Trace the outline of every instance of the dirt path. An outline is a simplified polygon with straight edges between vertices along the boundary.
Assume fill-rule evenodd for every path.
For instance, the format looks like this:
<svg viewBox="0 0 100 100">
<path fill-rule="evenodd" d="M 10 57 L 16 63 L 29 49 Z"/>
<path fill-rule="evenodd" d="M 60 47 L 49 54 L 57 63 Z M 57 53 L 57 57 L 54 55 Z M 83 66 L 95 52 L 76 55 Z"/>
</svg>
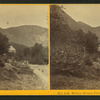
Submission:
<svg viewBox="0 0 100 100">
<path fill-rule="evenodd" d="M 48 77 L 46 76 L 40 71 L 36 69 L 35 68 L 34 72 L 42 81 L 42 83 L 45 83 L 43 82 L 48 83 Z"/>
<path fill-rule="evenodd" d="M 42 83 L 45 88 L 48 88 L 48 65 L 31 65 L 30 63 L 30 67 L 36 75 L 40 78 Z"/>
</svg>

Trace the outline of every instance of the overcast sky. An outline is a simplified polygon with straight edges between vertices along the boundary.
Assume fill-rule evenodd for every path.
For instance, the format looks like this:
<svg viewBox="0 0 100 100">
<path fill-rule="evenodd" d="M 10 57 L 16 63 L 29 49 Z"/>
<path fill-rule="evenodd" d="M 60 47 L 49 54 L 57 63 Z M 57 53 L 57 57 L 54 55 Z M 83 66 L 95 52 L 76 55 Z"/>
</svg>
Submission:
<svg viewBox="0 0 100 100">
<path fill-rule="evenodd" d="M 0 27 L 5 28 L 18 26 L 23 25 L 37 25 L 48 28 L 48 5 L 0 5 Z"/>
<path fill-rule="evenodd" d="M 90 25 L 95 27 L 96 26 L 100 26 L 100 4 L 68 4 L 64 5 L 65 9 L 66 7 L 65 12 L 69 15 L 74 19 L 77 21 L 81 21 L 86 23 Z"/>
</svg>

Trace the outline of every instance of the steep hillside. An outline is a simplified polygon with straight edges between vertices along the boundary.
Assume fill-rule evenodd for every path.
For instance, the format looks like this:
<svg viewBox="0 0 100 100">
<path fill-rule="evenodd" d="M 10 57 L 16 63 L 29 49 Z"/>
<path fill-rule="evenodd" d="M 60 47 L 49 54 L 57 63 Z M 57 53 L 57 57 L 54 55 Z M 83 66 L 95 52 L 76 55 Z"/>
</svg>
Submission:
<svg viewBox="0 0 100 100">
<path fill-rule="evenodd" d="M 65 13 L 63 10 L 56 6 L 52 6 L 52 9 L 50 9 L 51 11 L 52 12 L 52 10 L 53 10 L 53 13 L 51 13 L 51 16 L 53 16 L 53 17 L 56 16 L 56 17 L 59 20 L 59 24 L 61 22 L 62 24 L 66 24 L 67 23 L 72 30 L 76 30 L 79 29 L 79 26 L 75 20 L 71 18 L 68 14 Z M 54 11 L 53 9 L 55 9 Z M 59 19 L 60 19 L 60 20 Z"/>
<path fill-rule="evenodd" d="M 70 27 L 71 30 L 76 31 L 76 30 L 82 29 L 86 34 L 89 31 L 96 34 L 99 37 L 99 40 L 100 40 L 100 27 L 93 27 L 83 22 L 81 22 L 81 21 L 77 22 L 66 13 L 65 13 L 62 8 L 61 9 L 58 7 L 53 6 L 52 8 L 56 10 L 53 10 L 53 14 L 51 14 L 51 16 L 56 16 L 56 18 L 59 20 L 59 23 L 60 23 L 64 25 L 64 24 L 67 24 Z M 51 9 L 51 12 L 52 12 L 52 9 Z M 56 21 L 55 21 L 56 24 Z M 60 20 L 59 20 L 60 19 Z"/>
<path fill-rule="evenodd" d="M 51 80 L 50 81 L 51 89 L 94 89 L 99 88 L 100 76 L 100 67 L 99 56 L 97 55 L 100 55 L 98 51 L 98 47 L 99 41 L 98 42 L 99 32 L 99 26 L 97 29 L 86 24 L 82 22 L 77 22 L 73 20 L 70 16 L 66 14 L 61 6 L 53 5 L 51 5 L 50 8 L 50 50 L 50 75 Z M 97 34 L 98 36 L 98 37 L 96 36 Z M 97 82 L 98 80 L 98 84 Z"/>
<path fill-rule="evenodd" d="M 65 19 L 59 16 L 62 16 L 63 12 L 66 16 L 65 17 L 67 16 L 62 9 L 58 6 L 51 6 L 50 21 L 50 38 L 51 36 L 50 40 L 51 44 L 50 42 L 51 46 L 50 45 L 51 49 L 50 47 L 51 51 L 50 49 L 51 53 L 51 70 L 53 70 L 57 71 L 53 68 L 57 68 L 59 71 L 59 69 L 63 69 L 65 67 L 69 67 L 74 65 L 75 66 L 79 66 L 74 64 L 76 63 L 78 64 L 77 62 L 79 59 L 80 61 L 79 63 L 84 63 L 80 60 L 84 59 L 84 57 L 83 59 L 84 55 L 84 52 L 80 51 L 83 49 L 82 46 L 81 46 L 76 42 L 79 40 L 76 40 L 80 37 L 78 37 L 78 33 L 77 32 L 72 30 L 69 26 L 69 25 L 66 20 L 66 17 Z M 81 34 L 80 31 L 79 33 Z M 55 12 L 54 10 L 55 8 Z M 82 56 L 80 55 L 83 55 L 83 56 Z M 77 61 L 76 60 L 77 58 Z"/>
<path fill-rule="evenodd" d="M 48 44 L 48 30 L 45 28 L 39 26 L 33 25 L 23 25 L 25 26 L 13 27 L 5 29 L 0 28 L 0 32 L 8 37 L 10 42 L 16 43 L 19 44 L 25 45 L 29 47 L 33 46 L 36 42 L 39 43 L 43 44 L 43 46 L 47 46 Z"/>
</svg>

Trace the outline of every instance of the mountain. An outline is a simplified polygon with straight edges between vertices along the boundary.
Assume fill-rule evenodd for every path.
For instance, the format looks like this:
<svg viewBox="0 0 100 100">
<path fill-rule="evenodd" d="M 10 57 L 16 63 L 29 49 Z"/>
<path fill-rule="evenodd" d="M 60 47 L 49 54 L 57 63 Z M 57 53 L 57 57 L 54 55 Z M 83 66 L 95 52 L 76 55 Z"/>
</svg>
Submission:
<svg viewBox="0 0 100 100">
<path fill-rule="evenodd" d="M 52 6 L 52 9 L 50 10 L 55 9 L 53 12 L 53 15 L 51 13 L 51 16 L 56 16 L 56 18 L 60 19 L 59 23 L 60 21 L 62 25 L 63 24 L 67 24 L 70 28 L 71 29 L 74 31 L 82 29 L 86 34 L 88 31 L 89 31 L 97 35 L 100 41 L 100 26 L 96 27 L 93 27 L 83 22 L 79 21 L 78 22 L 76 21 L 70 16 L 66 13 L 65 13 L 63 9 L 56 6 Z M 51 10 L 51 12 L 52 12 L 52 11 Z"/>
<path fill-rule="evenodd" d="M 89 31 L 95 34 L 96 34 L 96 37 L 97 35 L 100 42 L 100 26 L 96 27 L 93 27 L 87 24 L 80 21 L 78 22 L 80 29 L 81 29 L 86 33 Z"/>
<path fill-rule="evenodd" d="M 94 28 L 85 23 L 84 23 L 80 21 L 77 22 L 78 26 L 79 24 L 79 28 L 80 28 L 85 32 L 87 33 L 89 31 L 94 31 Z"/>
<path fill-rule="evenodd" d="M 52 9 L 50 9 L 51 10 L 51 12 L 53 12 L 53 13 L 50 13 L 52 17 L 56 16 L 57 19 L 59 19 L 62 24 L 68 24 L 69 26 L 72 30 L 76 30 L 79 29 L 79 26 L 75 20 L 71 18 L 67 13 L 65 13 L 63 10 L 59 8 L 58 6 L 52 6 Z M 54 11 L 53 9 L 55 9 Z M 53 11 L 52 10 L 53 10 Z"/>
<path fill-rule="evenodd" d="M 0 32 L 5 35 L 9 38 L 9 42 L 11 42 L 27 46 L 27 47 L 31 47 L 32 46 L 37 42 L 37 43 L 41 43 L 43 46 L 47 46 L 48 44 L 48 29 L 38 26 L 34 25 L 22 25 L 24 26 L 13 27 L 5 29 L 0 28 Z"/>
</svg>

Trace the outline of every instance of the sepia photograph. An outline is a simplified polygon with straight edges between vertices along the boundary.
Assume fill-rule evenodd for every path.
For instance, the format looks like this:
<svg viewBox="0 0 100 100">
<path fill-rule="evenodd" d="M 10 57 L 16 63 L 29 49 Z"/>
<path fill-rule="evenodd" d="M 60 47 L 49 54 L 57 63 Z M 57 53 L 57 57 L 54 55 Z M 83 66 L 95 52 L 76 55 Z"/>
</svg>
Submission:
<svg viewBox="0 0 100 100">
<path fill-rule="evenodd" d="M 61 4 L 57 5 L 50 5 L 50 89 L 53 90 L 88 90 L 90 89 L 95 90 L 99 90 L 100 88 L 100 10 L 100 5 L 98 4 Z"/>
<path fill-rule="evenodd" d="M 0 90 L 48 90 L 48 79 L 49 81 L 48 74 L 49 70 L 48 61 L 48 5 L 26 5 L 22 4 L 14 5 L 7 4 L 9 5 L 0 5 L 1 12 L 0 13 Z"/>
</svg>

